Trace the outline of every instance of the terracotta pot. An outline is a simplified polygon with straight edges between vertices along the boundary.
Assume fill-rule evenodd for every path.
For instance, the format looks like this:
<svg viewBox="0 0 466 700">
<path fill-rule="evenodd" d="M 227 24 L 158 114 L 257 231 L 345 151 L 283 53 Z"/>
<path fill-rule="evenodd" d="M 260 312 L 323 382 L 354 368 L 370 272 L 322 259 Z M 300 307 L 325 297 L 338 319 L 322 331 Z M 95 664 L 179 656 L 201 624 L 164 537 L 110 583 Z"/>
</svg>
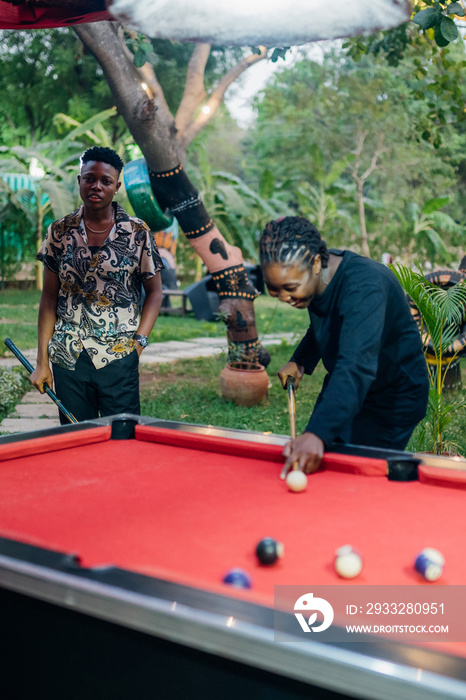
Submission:
<svg viewBox="0 0 466 700">
<path fill-rule="evenodd" d="M 228 401 L 243 406 L 251 406 L 260 403 L 266 396 L 269 384 L 269 379 L 265 367 L 257 363 L 245 362 L 231 362 L 226 365 L 220 375 L 220 385 L 222 396 Z"/>
</svg>

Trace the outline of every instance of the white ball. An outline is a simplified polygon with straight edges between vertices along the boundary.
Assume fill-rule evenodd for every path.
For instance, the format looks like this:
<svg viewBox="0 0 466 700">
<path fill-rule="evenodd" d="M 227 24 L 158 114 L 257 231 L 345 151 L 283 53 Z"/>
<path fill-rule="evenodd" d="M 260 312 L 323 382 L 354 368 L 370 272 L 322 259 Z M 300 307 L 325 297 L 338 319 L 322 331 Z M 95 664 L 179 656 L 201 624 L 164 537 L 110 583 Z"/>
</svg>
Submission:
<svg viewBox="0 0 466 700">
<path fill-rule="evenodd" d="M 306 488 L 308 480 L 306 474 L 300 470 L 294 469 L 289 472 L 286 478 L 286 483 L 289 489 L 294 492 L 298 492 L 302 491 Z"/>
<path fill-rule="evenodd" d="M 357 576 L 361 573 L 363 566 L 362 556 L 350 545 L 346 545 L 336 550 L 334 565 L 336 571 L 338 575 L 344 578 L 353 578 Z"/>
</svg>

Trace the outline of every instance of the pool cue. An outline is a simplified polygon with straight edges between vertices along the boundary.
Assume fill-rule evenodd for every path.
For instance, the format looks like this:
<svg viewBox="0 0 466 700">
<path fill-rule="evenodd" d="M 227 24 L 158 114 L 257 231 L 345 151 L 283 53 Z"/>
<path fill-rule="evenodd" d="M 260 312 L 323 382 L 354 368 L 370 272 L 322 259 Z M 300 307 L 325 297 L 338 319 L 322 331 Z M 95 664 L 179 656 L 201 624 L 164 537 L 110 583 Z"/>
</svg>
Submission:
<svg viewBox="0 0 466 700">
<path fill-rule="evenodd" d="M 286 386 L 288 394 L 288 402 L 290 425 L 290 431 L 291 439 L 296 439 L 296 415 L 295 392 L 295 378 L 291 376 L 288 376 Z"/>
<path fill-rule="evenodd" d="M 290 426 L 290 434 L 292 440 L 296 438 L 296 414 L 295 391 L 295 378 L 292 376 L 288 376 L 286 382 L 286 386 L 288 397 L 288 403 Z M 283 479 L 286 477 L 287 472 L 283 469 L 279 477 Z M 292 469 L 298 469 L 297 463 L 292 464 Z"/>
<path fill-rule="evenodd" d="M 34 370 L 34 368 L 31 364 L 16 346 L 10 338 L 5 338 L 4 343 L 8 349 L 12 351 L 16 357 L 31 374 Z M 54 392 L 50 388 L 46 382 L 43 383 L 44 390 L 57 406 L 60 411 L 73 423 L 78 423 L 77 419 L 65 408 Z"/>
</svg>

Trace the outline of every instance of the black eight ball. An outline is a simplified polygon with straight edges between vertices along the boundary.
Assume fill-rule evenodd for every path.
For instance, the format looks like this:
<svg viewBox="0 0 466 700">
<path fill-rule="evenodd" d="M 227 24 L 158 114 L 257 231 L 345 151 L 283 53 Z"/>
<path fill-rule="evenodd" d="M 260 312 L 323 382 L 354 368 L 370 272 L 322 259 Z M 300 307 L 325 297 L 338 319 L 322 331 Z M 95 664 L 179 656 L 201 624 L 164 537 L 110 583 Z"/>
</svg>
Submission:
<svg viewBox="0 0 466 700">
<path fill-rule="evenodd" d="M 256 555 L 260 563 L 264 565 L 270 565 L 276 562 L 283 554 L 283 545 L 272 538 L 266 537 L 259 542 L 256 547 Z"/>
</svg>

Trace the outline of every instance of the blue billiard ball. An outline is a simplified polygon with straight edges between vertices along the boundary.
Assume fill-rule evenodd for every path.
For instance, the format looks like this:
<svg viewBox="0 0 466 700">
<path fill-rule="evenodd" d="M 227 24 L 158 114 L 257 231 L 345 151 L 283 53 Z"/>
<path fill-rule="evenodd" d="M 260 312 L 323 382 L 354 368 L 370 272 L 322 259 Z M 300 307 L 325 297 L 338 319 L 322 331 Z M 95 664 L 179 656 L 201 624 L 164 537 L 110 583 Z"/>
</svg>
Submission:
<svg viewBox="0 0 466 700">
<path fill-rule="evenodd" d="M 223 578 L 223 582 L 237 588 L 251 588 L 252 582 L 250 577 L 244 570 L 237 568 L 233 568 L 227 572 Z"/>
<path fill-rule="evenodd" d="M 439 551 L 429 547 L 422 550 L 415 559 L 414 569 L 427 581 L 436 581 L 442 576 L 445 562 L 443 555 Z"/>
</svg>

